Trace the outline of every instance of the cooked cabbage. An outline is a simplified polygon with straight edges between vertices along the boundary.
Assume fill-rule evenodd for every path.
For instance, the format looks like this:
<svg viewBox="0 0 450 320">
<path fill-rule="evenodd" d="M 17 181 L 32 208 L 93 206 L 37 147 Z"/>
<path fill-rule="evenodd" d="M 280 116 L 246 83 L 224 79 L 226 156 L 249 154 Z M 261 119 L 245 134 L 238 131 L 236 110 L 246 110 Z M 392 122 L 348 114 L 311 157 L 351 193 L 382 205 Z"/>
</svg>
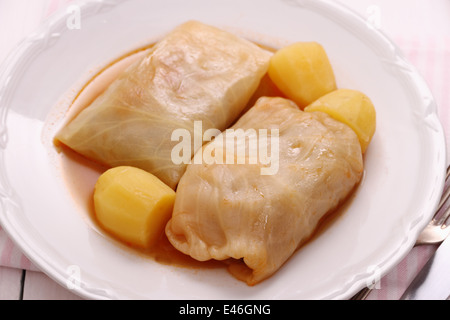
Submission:
<svg viewBox="0 0 450 320">
<path fill-rule="evenodd" d="M 184 128 L 190 132 L 193 138 L 194 121 L 202 121 L 202 131 L 212 128 L 223 130 L 236 120 L 254 92 L 267 69 L 271 53 L 240 37 L 196 21 L 189 21 L 176 28 L 157 44 L 139 61 L 130 67 L 101 95 L 57 134 L 56 139 L 81 154 L 93 160 L 112 167 L 122 165 L 134 166 L 151 172 L 174 189 L 185 169 L 186 163 L 175 164 L 171 159 L 171 151 L 178 142 L 170 140 L 173 130 Z M 192 146 L 191 157 L 195 151 Z"/>
<path fill-rule="evenodd" d="M 200 261 L 212 259 L 227 260 L 230 265 L 229 269 L 234 276 L 253 285 L 265 279 L 277 271 L 302 243 L 310 237 L 323 217 L 339 205 L 352 191 L 361 178 L 363 171 L 363 160 L 360 146 L 357 136 L 349 127 L 321 112 L 302 112 L 291 100 L 263 97 L 230 129 L 254 130 L 267 129 L 270 134 L 278 129 L 279 151 L 278 159 L 274 153 L 273 162 L 278 161 L 278 169 L 269 174 L 262 174 L 261 169 L 272 165 L 265 160 L 264 164 L 257 154 L 257 163 L 250 155 L 250 147 L 246 148 L 248 154 L 244 156 L 234 151 L 235 163 L 206 162 L 189 164 L 179 183 L 172 217 L 166 226 L 166 235 L 176 249 Z M 196 153 L 195 158 L 201 153 L 215 154 L 216 160 L 224 159 L 231 150 L 227 148 L 227 130 Z M 236 145 L 245 143 L 236 136 Z M 251 142 L 250 134 L 241 138 Z M 271 146 L 274 135 L 266 140 Z M 272 152 L 277 148 L 269 148 Z"/>
</svg>

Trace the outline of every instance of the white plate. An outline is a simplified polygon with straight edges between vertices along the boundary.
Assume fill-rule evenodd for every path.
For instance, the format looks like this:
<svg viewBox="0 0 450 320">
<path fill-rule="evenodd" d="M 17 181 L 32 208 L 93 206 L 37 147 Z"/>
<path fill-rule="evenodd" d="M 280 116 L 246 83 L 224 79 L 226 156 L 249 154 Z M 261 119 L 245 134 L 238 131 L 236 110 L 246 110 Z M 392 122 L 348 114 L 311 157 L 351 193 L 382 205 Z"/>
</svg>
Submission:
<svg viewBox="0 0 450 320">
<path fill-rule="evenodd" d="M 386 37 L 349 10 L 333 2 L 312 0 L 268 1 L 255 0 L 185 1 L 180 0 L 152 1 L 95 1 L 80 2 L 73 7 L 54 16 L 18 47 L 0 71 L 1 168 L 0 177 L 1 225 L 36 266 L 62 285 L 69 285 L 75 293 L 87 298 L 137 299 L 141 298 L 176 299 L 347 299 L 370 282 L 378 279 L 399 262 L 411 248 L 419 232 L 431 217 L 442 192 L 446 159 L 444 135 L 436 114 L 435 103 L 423 80 Z M 94 228 L 68 192 L 51 139 L 71 101 L 86 81 L 105 65 L 126 52 L 153 41 L 177 25 L 189 19 L 196 19 L 231 31 L 271 46 L 279 46 L 296 41 L 318 41 L 324 46 L 335 69 L 338 86 L 362 90 L 373 100 L 377 110 L 377 131 L 365 157 L 365 176 L 346 212 L 330 225 L 324 233 L 299 251 L 270 279 L 251 288 L 233 278 L 224 270 L 195 271 L 160 264 L 122 248 Z M 80 29 L 69 29 L 77 24 L 77 8 L 81 11 Z"/>
</svg>

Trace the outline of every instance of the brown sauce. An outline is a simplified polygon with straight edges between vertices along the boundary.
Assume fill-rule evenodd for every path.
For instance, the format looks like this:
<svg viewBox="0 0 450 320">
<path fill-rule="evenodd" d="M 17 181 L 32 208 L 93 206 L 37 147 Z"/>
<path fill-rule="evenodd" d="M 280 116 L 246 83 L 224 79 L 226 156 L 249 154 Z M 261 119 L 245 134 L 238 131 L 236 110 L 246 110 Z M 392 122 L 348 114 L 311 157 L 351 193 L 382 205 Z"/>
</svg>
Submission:
<svg viewBox="0 0 450 320">
<path fill-rule="evenodd" d="M 67 185 L 75 202 L 80 206 L 80 210 L 85 214 L 85 218 L 95 225 L 99 231 L 103 231 L 96 218 L 94 207 L 93 194 L 96 182 L 102 173 L 109 169 L 90 160 L 89 160 L 68 148 L 64 146 L 60 146 L 60 161 Z M 174 248 L 170 243 L 164 233 L 155 245 L 147 249 L 138 248 L 115 237 L 108 234 L 112 241 L 116 241 L 116 243 L 126 249 L 132 250 L 136 253 L 146 257 L 151 258 L 160 263 L 182 267 L 197 268 L 212 268 L 223 267 L 223 263 L 218 261 L 212 261 L 200 262 L 182 253 Z"/>
<path fill-rule="evenodd" d="M 59 159 L 65 180 L 75 202 L 85 214 L 85 218 L 89 220 L 99 230 L 103 232 L 95 217 L 93 198 L 94 187 L 97 180 L 108 168 L 84 157 L 55 141 L 55 145 L 59 150 Z M 67 122 L 74 118 L 81 110 L 87 106 L 113 82 L 121 72 L 140 58 L 153 44 L 133 51 L 117 59 L 102 69 L 84 85 L 73 101 L 65 120 Z M 112 235 L 108 235 L 112 241 L 117 241 L 117 244 L 142 256 L 150 258 L 160 263 L 170 265 L 187 268 L 247 268 L 237 260 L 232 263 L 228 261 L 217 261 L 213 260 L 202 262 L 196 260 L 180 252 L 172 246 L 166 236 L 162 234 L 158 242 L 150 248 L 146 249 L 137 248 L 116 238 Z M 261 81 L 260 85 L 251 99 L 243 113 L 256 102 L 260 96 L 283 96 L 266 74 Z M 326 215 L 322 220 L 314 233 L 302 246 L 316 238 L 332 225 L 344 212 L 349 201 L 348 200 L 336 210 Z M 276 50 L 262 45 L 264 49 L 274 51 Z M 238 274 L 244 273 L 241 269 Z"/>
<path fill-rule="evenodd" d="M 94 208 L 93 194 L 95 185 L 100 175 L 109 168 L 88 159 L 67 147 L 55 141 L 64 178 L 75 202 L 88 220 L 101 232 L 105 233 L 97 221 Z M 112 83 L 122 71 L 139 59 L 153 45 L 151 45 L 126 54 L 99 71 L 93 78 L 86 83 L 77 95 L 71 105 L 65 120 L 67 122 L 74 118 L 82 109 L 86 107 Z M 146 249 L 138 248 L 115 237 L 108 234 L 112 241 L 116 241 L 118 245 L 133 251 L 137 254 L 153 259 L 160 263 L 174 265 L 179 267 L 194 268 L 216 268 L 225 266 L 222 262 L 213 260 L 204 262 L 197 261 L 189 256 L 182 253 L 174 248 L 170 243 L 165 234 L 162 234 L 158 242 L 150 248 Z"/>
</svg>

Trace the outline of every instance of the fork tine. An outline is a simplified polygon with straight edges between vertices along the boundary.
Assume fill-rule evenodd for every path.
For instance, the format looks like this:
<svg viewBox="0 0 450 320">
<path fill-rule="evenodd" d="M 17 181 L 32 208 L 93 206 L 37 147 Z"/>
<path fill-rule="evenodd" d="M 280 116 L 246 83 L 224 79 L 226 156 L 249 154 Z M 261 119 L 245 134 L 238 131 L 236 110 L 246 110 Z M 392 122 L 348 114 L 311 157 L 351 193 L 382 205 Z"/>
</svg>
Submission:
<svg viewBox="0 0 450 320">
<path fill-rule="evenodd" d="M 446 208 L 446 209 L 439 219 L 440 220 L 436 222 L 437 225 L 441 225 L 441 226 L 445 227 L 445 223 L 448 218 L 449 218 L 450 214 L 450 206 Z"/>
<path fill-rule="evenodd" d="M 446 203 L 450 196 L 450 188 L 447 188 L 443 194 L 439 203 L 438 207 L 436 211 L 436 213 L 437 215 L 442 208 L 445 203 Z M 450 164 L 447 168 L 445 181 L 446 183 L 449 179 L 450 175 Z"/>
<path fill-rule="evenodd" d="M 450 188 L 447 188 L 447 189 L 442 196 L 440 202 L 436 211 L 437 214 L 442 208 L 445 203 L 446 203 L 450 196 Z"/>
<path fill-rule="evenodd" d="M 445 221 L 446 222 L 450 215 L 450 204 L 444 211 L 440 216 L 438 221 L 435 223 L 438 225 L 444 225 Z M 439 210 L 440 210 L 450 197 L 450 186 L 446 191 L 441 200 L 441 202 L 439 206 Z"/>
<path fill-rule="evenodd" d="M 433 218 L 433 222 L 437 225 L 444 225 L 444 224 L 449 217 L 450 215 L 450 206 L 448 206 L 440 216 L 438 220 L 437 221 L 438 215 L 438 214 L 444 205 L 448 200 L 450 197 L 450 187 L 448 187 L 443 194 L 437 209 L 435 217 Z M 449 179 L 450 173 L 450 165 L 448 168 L 447 166 L 446 181 L 445 179 L 446 183 Z"/>
</svg>

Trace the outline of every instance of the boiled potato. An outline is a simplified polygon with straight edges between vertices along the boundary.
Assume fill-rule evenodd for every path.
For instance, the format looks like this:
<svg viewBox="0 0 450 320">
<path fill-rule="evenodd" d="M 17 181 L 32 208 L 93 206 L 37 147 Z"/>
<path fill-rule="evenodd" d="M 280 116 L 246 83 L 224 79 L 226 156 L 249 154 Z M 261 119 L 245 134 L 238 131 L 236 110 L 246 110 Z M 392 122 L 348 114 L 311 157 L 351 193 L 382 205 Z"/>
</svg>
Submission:
<svg viewBox="0 0 450 320">
<path fill-rule="evenodd" d="M 269 76 L 275 84 L 287 97 L 295 102 L 302 109 L 320 97 L 336 89 L 336 83 L 334 73 L 325 50 L 319 43 L 313 42 L 298 42 L 285 47 L 275 52 L 270 61 L 268 72 Z"/>
<path fill-rule="evenodd" d="M 143 248 L 149 247 L 155 243 L 162 233 L 167 222 L 171 217 L 175 196 L 175 192 L 155 176 L 143 170 L 134 167 L 120 166 L 108 170 L 100 176 L 96 183 L 94 191 L 94 203 L 95 213 L 99 223 L 103 228 L 124 242 Z"/>
<path fill-rule="evenodd" d="M 305 111 L 311 112 L 314 111 L 321 111 L 327 113 L 333 118 L 346 124 L 353 129 L 358 136 L 362 152 L 365 152 L 376 130 L 376 112 L 372 101 L 363 93 L 356 90 L 346 89 L 339 89 L 323 96 L 305 108 Z"/>
</svg>

